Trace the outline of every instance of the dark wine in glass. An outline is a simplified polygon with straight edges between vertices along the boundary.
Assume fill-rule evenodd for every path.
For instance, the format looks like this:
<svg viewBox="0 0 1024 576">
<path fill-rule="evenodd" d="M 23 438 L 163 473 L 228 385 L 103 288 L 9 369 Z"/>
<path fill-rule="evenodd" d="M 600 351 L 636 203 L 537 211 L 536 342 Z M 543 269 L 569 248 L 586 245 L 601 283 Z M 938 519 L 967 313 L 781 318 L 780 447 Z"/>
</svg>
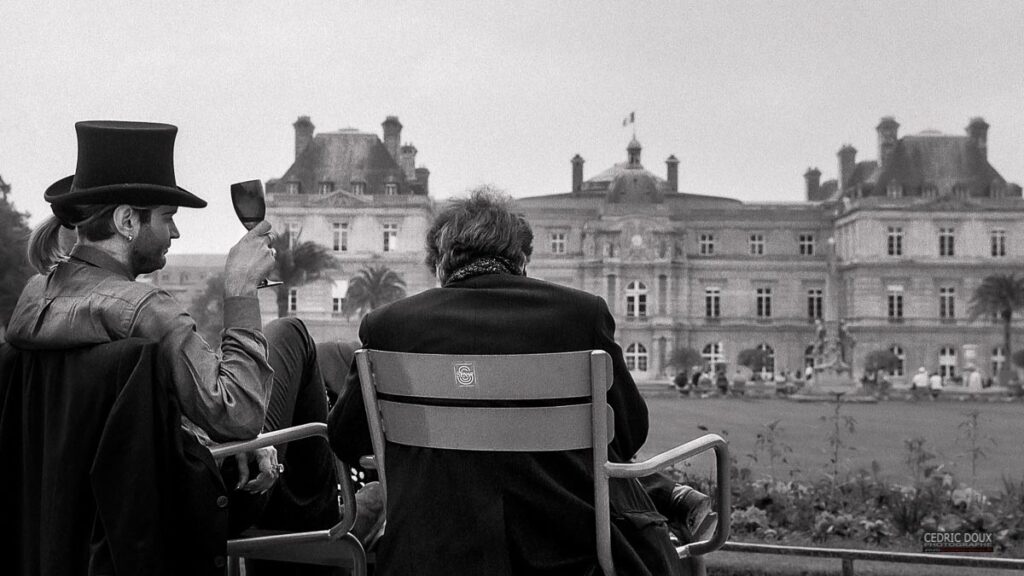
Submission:
<svg viewBox="0 0 1024 576">
<path fill-rule="evenodd" d="M 232 184 L 230 188 L 233 207 L 236 214 L 243 226 L 248 230 L 254 228 L 257 224 L 265 219 L 266 207 L 264 189 L 260 180 L 251 180 Z M 264 279 L 257 285 L 257 289 L 281 285 L 283 282 Z"/>
</svg>

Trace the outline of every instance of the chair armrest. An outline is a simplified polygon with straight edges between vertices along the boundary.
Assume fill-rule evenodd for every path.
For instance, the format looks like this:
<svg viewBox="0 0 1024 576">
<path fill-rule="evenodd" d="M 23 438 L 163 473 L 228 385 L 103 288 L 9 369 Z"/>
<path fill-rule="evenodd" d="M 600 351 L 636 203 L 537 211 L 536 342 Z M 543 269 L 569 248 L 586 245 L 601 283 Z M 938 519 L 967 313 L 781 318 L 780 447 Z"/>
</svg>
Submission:
<svg viewBox="0 0 1024 576">
<path fill-rule="evenodd" d="M 716 458 L 716 482 L 718 523 L 712 536 L 709 540 L 688 544 L 676 549 L 680 557 L 701 555 L 718 549 L 727 541 L 730 530 L 731 492 L 729 480 L 730 467 L 727 442 L 717 434 L 708 434 L 662 453 L 642 462 L 630 463 L 615 463 L 609 462 L 605 464 L 609 477 L 636 478 L 649 475 L 706 451 L 714 450 Z"/>
<path fill-rule="evenodd" d="M 255 438 L 250 440 L 225 443 L 209 447 L 211 454 L 216 460 L 234 455 L 253 451 L 264 447 L 283 444 L 302 439 L 314 437 L 322 437 L 327 442 L 327 424 L 320 422 L 313 422 L 261 434 Z M 331 536 L 342 535 L 350 531 L 356 520 L 355 490 L 347 469 L 344 463 L 339 460 L 335 459 L 336 469 L 336 475 L 340 484 L 342 503 L 344 507 L 344 515 L 340 522 L 330 529 Z"/>
<path fill-rule="evenodd" d="M 327 427 L 325 423 L 313 422 L 270 432 L 264 433 L 251 440 L 240 441 L 217 444 L 210 447 L 210 452 L 215 459 L 220 459 L 233 455 L 252 451 L 270 446 L 282 444 L 301 439 L 317 436 L 327 439 Z"/>
</svg>

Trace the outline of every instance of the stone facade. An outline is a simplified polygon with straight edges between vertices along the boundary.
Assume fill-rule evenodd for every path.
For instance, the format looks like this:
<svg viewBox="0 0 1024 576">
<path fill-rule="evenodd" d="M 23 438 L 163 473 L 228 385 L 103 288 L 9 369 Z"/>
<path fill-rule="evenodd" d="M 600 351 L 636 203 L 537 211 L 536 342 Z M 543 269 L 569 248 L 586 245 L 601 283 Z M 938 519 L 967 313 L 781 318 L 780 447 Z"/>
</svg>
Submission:
<svg viewBox="0 0 1024 576">
<path fill-rule="evenodd" d="M 667 158 L 665 180 L 642 168 L 640 144 L 634 140 L 627 148 L 627 161 L 583 181 L 581 156 L 572 158 L 572 192 L 520 199 L 519 203 L 535 230 L 535 250 L 530 267 L 531 275 L 605 296 L 615 316 L 620 344 L 637 380 L 670 378 L 674 370 L 666 364 L 674 348 L 690 347 L 704 354 L 706 362 L 733 367 L 741 350 L 762 347 L 772 352 L 775 369 L 794 372 L 812 362 L 818 317 L 831 337 L 837 334 L 841 320 L 854 341 L 850 356 L 855 375 L 861 373 L 865 356 L 874 349 L 891 349 L 904 359 L 903 373 L 919 366 L 955 375 L 972 362 L 989 376 L 1005 358 L 1000 327 L 988 319 L 968 320 L 970 294 L 987 274 L 1024 270 L 1024 207 L 1019 186 L 1007 183 L 988 163 L 984 120 L 972 119 L 965 137 L 927 133 L 899 139 L 895 119 L 884 118 L 878 128 L 881 161 L 855 162 L 856 150 L 846 145 L 838 151 L 838 179 L 822 183 L 820 169 L 807 170 L 807 201 L 796 203 L 753 203 L 678 192 L 678 159 Z M 900 248 L 890 255 L 889 235 L 900 232 Z M 1019 323 L 1014 336 L 1024 336 Z"/>
<path fill-rule="evenodd" d="M 388 117 L 382 125 L 384 138 L 352 129 L 316 134 L 309 118 L 304 116 L 296 122 L 296 159 L 284 176 L 267 182 L 267 218 L 277 230 L 289 230 L 302 241 L 312 241 L 328 248 L 340 264 L 331 281 L 319 281 L 297 288 L 292 300 L 292 314 L 302 317 L 316 339 L 352 340 L 356 338 L 359 318 L 345 318 L 341 310 L 349 279 L 365 266 L 385 266 L 395 271 L 406 283 L 407 293 L 413 294 L 434 286 L 437 282 L 424 263 L 423 242 L 432 218 L 433 206 L 428 193 L 429 170 L 415 165 L 416 149 L 410 144 L 400 145 L 402 126 L 396 117 Z M 277 310 L 271 290 L 262 290 L 260 296 L 265 318 L 277 317 Z"/>
<path fill-rule="evenodd" d="M 642 167 L 640 142 L 629 142 L 626 161 L 584 180 L 584 160 L 578 155 L 571 160 L 572 187 L 568 193 L 522 198 L 517 202 L 536 232 L 529 275 L 604 296 L 614 314 L 620 344 L 637 380 L 663 380 L 674 375 L 667 362 L 674 349 L 686 346 L 704 354 L 706 362 L 732 369 L 741 350 L 762 347 L 772 352 L 776 370 L 800 371 L 810 362 L 819 318 L 829 336 L 836 336 L 841 321 L 855 342 L 849 356 L 855 376 L 861 373 L 865 356 L 875 349 L 894 349 L 904 360 L 904 374 L 922 366 L 956 375 L 971 362 L 989 376 L 1004 358 L 1000 326 L 985 318 L 969 321 L 967 308 L 973 290 L 987 274 L 1024 271 L 1024 204 L 1019 186 L 1006 182 L 987 161 L 987 123 L 972 119 L 964 137 L 927 132 L 899 138 L 896 120 L 884 117 L 879 125 L 879 160 L 856 161 L 857 151 L 848 145 L 838 151 L 836 178 L 822 182 L 818 168 L 806 171 L 806 201 L 755 203 L 679 191 L 680 161 L 669 156 L 663 179 Z M 337 313 L 348 279 L 366 264 L 390 266 L 405 279 L 409 295 L 437 285 L 423 263 L 423 239 L 434 211 L 427 187 L 428 170 L 415 166 L 415 147 L 400 144 L 401 125 L 392 117 L 383 123 L 383 138 L 350 130 L 315 135 L 308 117 L 296 122 L 296 162 L 282 178 L 268 182 L 268 217 L 277 229 L 290 229 L 333 250 L 342 266 L 333 283 L 321 282 L 298 288 L 293 313 L 306 320 L 316 338 L 355 339 L 358 320 Z M 268 318 L 276 315 L 272 293 L 261 292 Z M 1024 330 L 1018 320 L 1014 338 L 1024 342 Z"/>
</svg>

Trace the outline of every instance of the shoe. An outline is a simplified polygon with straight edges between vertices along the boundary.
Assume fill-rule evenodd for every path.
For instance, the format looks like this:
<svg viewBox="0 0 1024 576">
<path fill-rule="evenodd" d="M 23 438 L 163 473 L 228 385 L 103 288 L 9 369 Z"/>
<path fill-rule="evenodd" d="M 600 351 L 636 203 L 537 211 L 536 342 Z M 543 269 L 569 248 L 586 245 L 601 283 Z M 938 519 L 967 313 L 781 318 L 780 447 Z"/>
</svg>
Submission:
<svg viewBox="0 0 1024 576">
<path fill-rule="evenodd" d="M 688 486 L 677 484 L 672 493 L 672 506 L 675 513 L 673 520 L 679 522 L 684 537 L 690 542 L 697 541 L 692 538 L 697 536 L 711 514 L 712 502 L 710 497 Z M 717 524 L 717 514 L 714 520 Z"/>
</svg>

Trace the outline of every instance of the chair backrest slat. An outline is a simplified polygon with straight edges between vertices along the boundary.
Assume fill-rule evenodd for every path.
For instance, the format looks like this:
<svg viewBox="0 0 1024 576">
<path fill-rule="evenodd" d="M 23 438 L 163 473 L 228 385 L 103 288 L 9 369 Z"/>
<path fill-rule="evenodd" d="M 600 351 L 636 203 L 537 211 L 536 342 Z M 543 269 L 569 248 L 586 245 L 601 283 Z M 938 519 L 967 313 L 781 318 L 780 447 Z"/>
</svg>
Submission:
<svg viewBox="0 0 1024 576">
<path fill-rule="evenodd" d="M 592 448 L 590 403 L 582 404 L 536 407 L 510 407 L 446 406 L 414 404 L 379 400 L 378 405 L 388 441 L 400 444 L 432 448 L 479 451 L 503 451 L 520 452 L 559 451 Z M 609 406 L 607 421 L 609 438 L 614 435 L 614 414 Z"/>
<path fill-rule="evenodd" d="M 566 398 L 590 398 L 590 351 L 543 354 L 515 355 L 458 355 L 418 354 L 372 351 L 372 361 L 378 393 L 429 398 L 480 400 L 536 400 Z"/>
</svg>

